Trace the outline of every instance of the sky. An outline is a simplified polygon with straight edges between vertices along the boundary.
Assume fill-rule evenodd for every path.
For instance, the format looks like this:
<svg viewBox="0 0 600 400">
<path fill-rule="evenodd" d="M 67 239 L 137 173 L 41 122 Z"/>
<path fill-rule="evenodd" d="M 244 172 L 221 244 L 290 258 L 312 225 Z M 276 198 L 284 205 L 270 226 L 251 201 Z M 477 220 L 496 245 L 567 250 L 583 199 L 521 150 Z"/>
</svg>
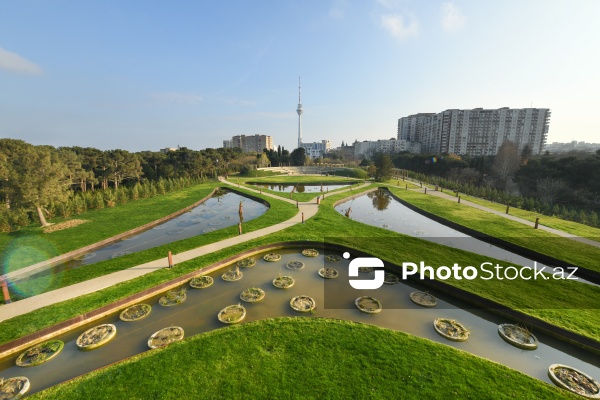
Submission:
<svg viewBox="0 0 600 400">
<path fill-rule="evenodd" d="M 298 77 L 302 76 L 303 134 L 304 142 L 331 140 L 334 147 L 344 142 L 396 138 L 398 118 L 421 112 L 438 112 L 453 108 L 550 108 L 552 114 L 547 142 L 600 141 L 597 119 L 600 89 L 600 1 L 504 0 L 500 1 L 344 0 L 171 1 L 125 0 L 0 0 L 0 137 L 20 139 L 36 145 L 75 146 L 138 151 L 183 146 L 196 150 L 221 147 L 224 140 L 236 135 L 266 134 L 290 151 L 296 147 L 298 130 Z"/>
</svg>

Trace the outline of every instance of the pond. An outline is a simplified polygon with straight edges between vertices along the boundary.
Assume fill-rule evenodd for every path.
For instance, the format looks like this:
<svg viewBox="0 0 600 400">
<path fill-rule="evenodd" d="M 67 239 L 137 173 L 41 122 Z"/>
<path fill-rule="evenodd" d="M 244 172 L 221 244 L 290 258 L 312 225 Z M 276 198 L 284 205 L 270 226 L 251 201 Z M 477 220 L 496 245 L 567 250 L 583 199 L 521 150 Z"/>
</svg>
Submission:
<svg viewBox="0 0 600 400">
<path fill-rule="evenodd" d="M 319 185 L 309 184 L 296 184 L 298 185 L 290 184 L 252 184 L 258 188 L 270 190 L 278 192 L 284 192 L 288 193 L 294 190 L 294 193 L 313 193 L 317 194 L 325 192 L 325 193 L 350 186 L 350 184 L 325 184 Z"/>
<path fill-rule="evenodd" d="M 218 320 L 217 315 L 226 306 L 242 303 L 247 312 L 243 323 L 272 317 L 325 317 L 357 321 L 402 331 L 454 347 L 508 366 L 549 383 L 547 371 L 550 364 L 559 363 L 573 366 L 596 378 L 600 377 L 599 358 L 575 346 L 534 331 L 539 340 L 539 349 L 527 351 L 511 346 L 498 335 L 498 324 L 509 322 L 488 311 L 471 309 L 469 305 L 434 291 L 438 305 L 433 308 L 420 307 L 410 301 L 409 294 L 415 290 L 427 290 L 417 283 L 385 285 L 376 290 L 356 290 L 349 288 L 347 271 L 349 261 L 343 259 L 336 263 L 325 262 L 323 252 L 315 257 L 302 256 L 300 248 L 269 251 L 282 255 L 278 261 L 266 262 L 262 254 L 255 256 L 256 264 L 250 268 L 240 268 L 242 279 L 226 282 L 220 277 L 229 267 L 212 274 L 215 283 L 204 289 L 187 288 L 187 301 L 169 308 L 158 305 L 158 296 L 145 302 L 152 305 L 150 316 L 135 322 L 124 322 L 118 319 L 118 313 L 58 337 L 65 342 L 64 350 L 52 361 L 25 369 L 14 365 L 18 355 L 0 361 L 0 376 L 4 378 L 25 375 L 30 379 L 32 393 L 126 358 L 148 350 L 148 339 L 154 332 L 172 325 L 183 328 L 186 337 L 226 326 Z M 102 348 L 86 352 L 78 350 L 75 341 L 77 337 L 91 327 L 104 323 L 115 324 L 117 332 L 116 337 Z M 455 319 L 471 330 L 470 338 L 464 342 L 451 342 L 437 334 L 433 327 L 433 321 L 439 317 Z M 383 310 L 376 314 L 361 313 L 354 305 L 355 299 L 363 295 L 373 296 L 382 303 Z M 315 300 L 316 308 L 313 312 L 299 313 L 289 306 L 293 297 L 306 295 Z M 263 289 L 265 298 L 255 303 L 247 303 L 240 300 L 240 293 L 252 287 Z M 285 289 L 274 288 L 272 281 L 280 275 L 290 276 L 296 281 L 292 287 Z M 324 267 L 334 267 L 340 274 L 336 279 L 323 279 L 317 272 Z M 339 306 L 332 307 L 327 297 L 332 295 Z M 365 278 L 374 272 L 367 272 Z"/>
<path fill-rule="evenodd" d="M 68 270 L 137 252 L 199 235 L 206 234 L 219 229 L 236 225 L 240 222 L 239 207 L 241 201 L 243 208 L 243 221 L 249 221 L 264 214 L 268 209 L 267 205 L 236 193 L 220 189 L 215 195 L 191 210 L 183 214 L 143 232 L 126 238 L 114 243 L 77 257 L 64 263 L 51 267 L 43 271 L 28 275 L 15 273 L 11 275 L 11 281 L 14 283 L 26 278 L 35 278 Z"/>
</svg>

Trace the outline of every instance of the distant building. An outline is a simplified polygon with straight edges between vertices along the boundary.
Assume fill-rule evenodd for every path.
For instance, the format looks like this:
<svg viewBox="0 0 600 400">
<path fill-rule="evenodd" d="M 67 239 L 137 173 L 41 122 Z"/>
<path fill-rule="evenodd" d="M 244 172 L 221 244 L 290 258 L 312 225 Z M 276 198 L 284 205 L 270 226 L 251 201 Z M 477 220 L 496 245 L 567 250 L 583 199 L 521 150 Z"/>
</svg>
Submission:
<svg viewBox="0 0 600 400">
<path fill-rule="evenodd" d="M 549 129 L 550 109 L 540 108 L 509 109 L 505 107 L 498 109 L 486 109 L 478 108 L 470 110 L 450 109 L 436 114 L 422 113 L 400 118 L 398 122 L 398 139 L 419 142 L 423 153 L 442 154 L 495 155 L 502 143 L 506 140 L 514 141 L 521 150 L 526 145 L 530 146 L 534 155 L 542 153 Z"/>
<path fill-rule="evenodd" d="M 573 141 L 566 143 L 554 142 L 550 144 L 546 144 L 543 151 L 547 151 L 551 153 L 564 153 L 572 151 L 580 151 L 593 153 L 600 149 L 600 143 L 587 143 L 584 141 Z"/>
<path fill-rule="evenodd" d="M 179 149 L 177 148 L 164 148 L 159 150 L 162 153 L 167 153 L 172 151 L 176 151 Z"/>
<path fill-rule="evenodd" d="M 358 158 L 364 157 L 368 157 L 373 153 L 377 152 L 390 153 L 396 153 L 406 151 L 413 153 L 420 153 L 421 149 L 421 143 L 417 142 L 405 140 L 393 139 L 383 140 L 354 142 L 354 156 Z"/>
<path fill-rule="evenodd" d="M 331 150 L 331 140 L 323 140 L 320 142 L 307 143 L 301 142 L 300 147 L 305 149 L 305 154 L 309 156 L 312 159 L 322 157 Z"/>
<path fill-rule="evenodd" d="M 265 148 L 270 150 L 274 149 L 273 141 L 271 136 L 265 135 L 250 135 L 249 136 L 243 135 L 233 136 L 231 140 L 223 140 L 223 147 L 230 148 L 241 148 L 245 152 L 262 152 Z"/>
</svg>

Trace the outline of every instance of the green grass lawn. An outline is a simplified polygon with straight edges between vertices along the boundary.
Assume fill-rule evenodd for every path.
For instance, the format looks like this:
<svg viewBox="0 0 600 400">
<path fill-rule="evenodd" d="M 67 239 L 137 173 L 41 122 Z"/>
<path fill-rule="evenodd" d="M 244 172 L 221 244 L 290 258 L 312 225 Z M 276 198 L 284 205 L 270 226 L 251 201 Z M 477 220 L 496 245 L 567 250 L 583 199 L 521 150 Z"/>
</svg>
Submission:
<svg viewBox="0 0 600 400">
<path fill-rule="evenodd" d="M 600 248 L 584 244 L 543 231 L 506 218 L 441 198 L 424 194 L 419 192 L 403 190 L 391 187 L 391 191 L 400 198 L 421 209 L 477 231 L 499 238 L 573 264 L 596 271 L 600 271 L 600 266 L 597 262 L 600 258 Z"/>
<path fill-rule="evenodd" d="M 193 204 L 211 193 L 214 188 L 220 185 L 216 182 L 208 182 L 174 192 L 145 199 L 141 199 L 111 208 L 92 210 L 79 214 L 67 219 L 80 219 L 89 221 L 71 228 L 44 234 L 39 226 L 29 226 L 14 232 L 0 234 L 0 262 L 4 267 L 2 272 L 10 272 L 97 242 L 138 227 L 180 210 Z M 57 218 L 48 222 L 58 223 L 66 220 Z"/>
<path fill-rule="evenodd" d="M 274 234 L 225 249 L 217 253 L 209 254 L 180 264 L 173 270 L 163 269 L 133 280 L 59 304 L 55 304 L 15 318 L 2 322 L 0 332 L 0 343 L 7 342 L 110 303 L 216 262 L 225 258 L 264 244 L 292 240 L 310 240 L 321 241 L 326 237 L 333 243 L 343 244 L 366 252 L 387 262 L 401 263 L 406 260 L 420 260 L 425 253 L 432 266 L 448 265 L 448 260 L 466 265 L 478 265 L 489 258 L 435 244 L 350 220 L 341 215 L 330 206 L 335 202 L 349 195 L 342 192 L 326 198 L 318 213 L 304 224 L 295 225 Z M 450 279 L 448 283 L 509 307 L 515 308 L 553 324 L 600 341 L 600 333 L 597 328 L 600 324 L 600 287 L 568 281 L 506 281 L 456 280 Z M 389 245 L 389 240 L 401 241 L 403 245 L 401 249 Z M 566 308 L 569 304 L 584 304 L 587 306 Z M 356 242 L 355 237 L 370 239 Z M 74 270 L 72 276 L 85 273 Z"/>
<path fill-rule="evenodd" d="M 146 352 L 33 395 L 31 399 L 80 399 L 84 398 L 131 399 L 181 398 L 186 399 L 219 398 L 292 399 L 311 399 L 334 398 L 339 399 L 378 398 L 385 399 L 512 398 L 551 399 L 576 397 L 567 392 L 511 369 L 450 347 L 399 332 L 354 322 L 309 318 L 281 318 L 228 327 L 192 337 L 160 349 Z"/>
</svg>

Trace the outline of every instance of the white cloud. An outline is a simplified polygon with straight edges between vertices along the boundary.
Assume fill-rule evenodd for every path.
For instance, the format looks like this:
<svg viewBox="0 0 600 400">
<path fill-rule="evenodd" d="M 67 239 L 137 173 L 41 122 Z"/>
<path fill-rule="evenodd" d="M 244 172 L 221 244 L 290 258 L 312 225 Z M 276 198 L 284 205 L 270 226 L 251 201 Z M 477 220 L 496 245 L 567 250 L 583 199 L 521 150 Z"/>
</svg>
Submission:
<svg viewBox="0 0 600 400">
<path fill-rule="evenodd" d="M 238 105 L 246 107 L 249 106 L 255 106 L 258 104 L 254 101 L 235 98 L 224 98 L 220 100 L 227 104 L 234 105 Z"/>
<path fill-rule="evenodd" d="M 463 28 L 465 24 L 465 17 L 462 13 L 459 8 L 452 3 L 448 2 L 442 4 L 441 8 L 442 20 L 442 26 L 444 30 L 448 32 L 452 32 L 457 31 Z"/>
<path fill-rule="evenodd" d="M 414 17 L 411 19 L 410 23 L 407 23 L 402 15 L 380 15 L 380 22 L 383 28 L 387 30 L 391 35 L 398 39 L 405 39 L 412 36 L 417 36 L 419 29 L 419 25 L 417 21 Z"/>
<path fill-rule="evenodd" d="M 42 75 L 42 69 L 37 65 L 16 54 L 0 48 L 0 69 L 6 70 L 12 72 L 24 74 L 37 75 Z"/>
<path fill-rule="evenodd" d="M 185 93 L 169 92 L 163 93 L 155 93 L 151 95 L 152 100 L 158 103 L 175 104 L 193 105 L 199 103 L 203 101 L 202 97 L 197 95 Z"/>
</svg>

